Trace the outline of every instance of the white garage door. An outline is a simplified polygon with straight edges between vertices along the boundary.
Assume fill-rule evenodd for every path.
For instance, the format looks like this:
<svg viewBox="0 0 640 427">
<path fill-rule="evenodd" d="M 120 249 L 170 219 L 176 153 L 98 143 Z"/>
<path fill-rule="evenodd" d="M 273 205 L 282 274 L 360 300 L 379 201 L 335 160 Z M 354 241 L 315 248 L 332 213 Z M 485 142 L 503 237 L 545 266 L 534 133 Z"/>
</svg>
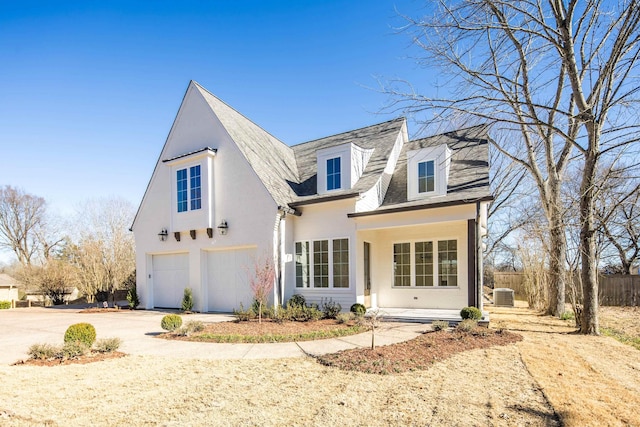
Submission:
<svg viewBox="0 0 640 427">
<path fill-rule="evenodd" d="M 189 287 L 189 267 L 188 254 L 169 254 L 167 255 L 153 255 L 153 285 L 154 307 L 159 308 L 180 308 L 185 287 Z"/>
<path fill-rule="evenodd" d="M 223 251 L 216 251 L 208 253 L 208 307 L 209 311 L 231 312 L 239 307 L 241 302 L 245 309 L 252 303 L 252 295 L 248 275 L 252 272 L 255 258 L 256 248 L 250 248 L 248 249 L 242 249 Z"/>
</svg>

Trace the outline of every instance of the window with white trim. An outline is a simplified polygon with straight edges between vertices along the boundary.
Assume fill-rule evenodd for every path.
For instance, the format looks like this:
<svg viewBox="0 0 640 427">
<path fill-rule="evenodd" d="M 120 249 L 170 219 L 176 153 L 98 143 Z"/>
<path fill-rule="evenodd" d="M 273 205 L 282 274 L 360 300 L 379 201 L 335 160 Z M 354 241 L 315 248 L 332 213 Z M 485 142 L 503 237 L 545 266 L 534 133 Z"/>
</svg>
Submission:
<svg viewBox="0 0 640 427">
<path fill-rule="evenodd" d="M 424 241 L 393 243 L 393 287 L 458 287 L 458 243 L 456 239 L 450 240 Z M 433 250 L 437 246 L 437 251 Z"/>
<path fill-rule="evenodd" d="M 296 279 L 296 287 L 300 288 L 304 288 L 309 287 L 310 270 L 309 259 L 309 242 L 295 242 L 295 257 Z"/>
<path fill-rule="evenodd" d="M 201 170 L 200 164 L 189 168 L 180 169 L 176 171 L 176 188 L 177 212 L 185 212 L 188 210 L 199 210 L 202 206 Z M 187 171 L 189 174 L 189 180 L 187 177 Z"/>
<path fill-rule="evenodd" d="M 338 288 L 349 288 L 349 260 L 348 239 L 333 239 L 333 257 L 332 261 L 333 269 L 333 287 Z"/>
<path fill-rule="evenodd" d="M 418 165 L 418 193 L 427 193 L 435 191 L 435 160 L 427 160 L 429 161 L 419 162 Z"/>
<path fill-rule="evenodd" d="M 331 239 L 295 242 L 295 271 L 297 288 L 334 288 L 345 289 L 350 287 L 349 244 L 349 238 L 341 238 L 337 239 Z"/>
<path fill-rule="evenodd" d="M 326 164 L 327 172 L 327 185 L 326 187 L 327 191 L 333 190 L 341 188 L 341 157 L 336 157 L 327 160 Z"/>
</svg>

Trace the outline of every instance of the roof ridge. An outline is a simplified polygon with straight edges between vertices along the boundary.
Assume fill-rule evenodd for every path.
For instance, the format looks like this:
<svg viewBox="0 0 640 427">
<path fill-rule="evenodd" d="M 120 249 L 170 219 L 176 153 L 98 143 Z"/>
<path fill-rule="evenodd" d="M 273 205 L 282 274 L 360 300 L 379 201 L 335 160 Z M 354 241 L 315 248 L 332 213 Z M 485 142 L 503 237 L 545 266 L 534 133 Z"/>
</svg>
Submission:
<svg viewBox="0 0 640 427">
<path fill-rule="evenodd" d="M 439 133 L 426 136 L 420 138 L 408 140 L 411 142 L 419 141 L 445 135 L 447 135 L 469 130 L 476 128 L 488 128 L 490 125 L 490 123 L 483 123 L 481 124 L 473 125 L 466 127 Z"/>
<path fill-rule="evenodd" d="M 332 138 L 337 136 L 354 132 L 362 130 L 376 126 L 378 126 L 389 123 L 402 120 L 403 121 L 407 119 L 404 117 L 396 117 L 398 118 L 391 119 L 383 122 L 377 123 L 371 125 L 365 126 L 347 131 L 341 132 L 335 134 L 329 135 L 311 140 L 292 145 L 291 148 L 298 147 L 302 145 L 311 143 L 328 138 Z"/>
</svg>

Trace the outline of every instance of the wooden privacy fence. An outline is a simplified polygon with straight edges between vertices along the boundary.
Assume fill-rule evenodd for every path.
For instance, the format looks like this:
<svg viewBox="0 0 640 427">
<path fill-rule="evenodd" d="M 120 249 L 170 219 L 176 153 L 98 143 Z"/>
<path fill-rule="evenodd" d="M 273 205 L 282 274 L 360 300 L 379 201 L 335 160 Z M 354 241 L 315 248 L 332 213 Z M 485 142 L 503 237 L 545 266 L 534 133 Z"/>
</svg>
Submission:
<svg viewBox="0 0 640 427">
<path fill-rule="evenodd" d="M 599 297 L 600 305 L 607 306 L 640 306 L 640 275 L 599 275 Z M 495 288 L 509 288 L 514 290 L 517 299 L 526 300 L 526 289 L 524 281 L 524 274 L 519 272 L 495 272 L 494 275 Z M 567 301 L 569 301 L 569 295 L 567 295 Z M 575 285 L 578 286 L 577 280 Z"/>
</svg>

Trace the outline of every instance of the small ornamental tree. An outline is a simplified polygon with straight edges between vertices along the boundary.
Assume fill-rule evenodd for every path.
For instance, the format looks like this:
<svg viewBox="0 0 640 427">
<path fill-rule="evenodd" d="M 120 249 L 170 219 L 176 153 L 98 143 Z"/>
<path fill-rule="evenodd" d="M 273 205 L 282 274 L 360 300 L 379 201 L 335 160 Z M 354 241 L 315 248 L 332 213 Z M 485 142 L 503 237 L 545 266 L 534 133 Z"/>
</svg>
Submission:
<svg viewBox="0 0 640 427">
<path fill-rule="evenodd" d="M 184 291 L 181 307 L 184 312 L 190 312 L 193 308 L 194 302 L 193 298 L 193 294 L 191 288 L 185 288 Z"/>
<path fill-rule="evenodd" d="M 263 307 L 267 304 L 269 296 L 273 289 L 275 278 L 275 270 L 273 262 L 269 258 L 265 257 L 265 258 L 255 260 L 253 268 L 253 274 L 249 273 L 250 277 L 250 286 L 254 299 L 258 304 L 258 314 L 259 324 L 261 322 Z"/>
</svg>

